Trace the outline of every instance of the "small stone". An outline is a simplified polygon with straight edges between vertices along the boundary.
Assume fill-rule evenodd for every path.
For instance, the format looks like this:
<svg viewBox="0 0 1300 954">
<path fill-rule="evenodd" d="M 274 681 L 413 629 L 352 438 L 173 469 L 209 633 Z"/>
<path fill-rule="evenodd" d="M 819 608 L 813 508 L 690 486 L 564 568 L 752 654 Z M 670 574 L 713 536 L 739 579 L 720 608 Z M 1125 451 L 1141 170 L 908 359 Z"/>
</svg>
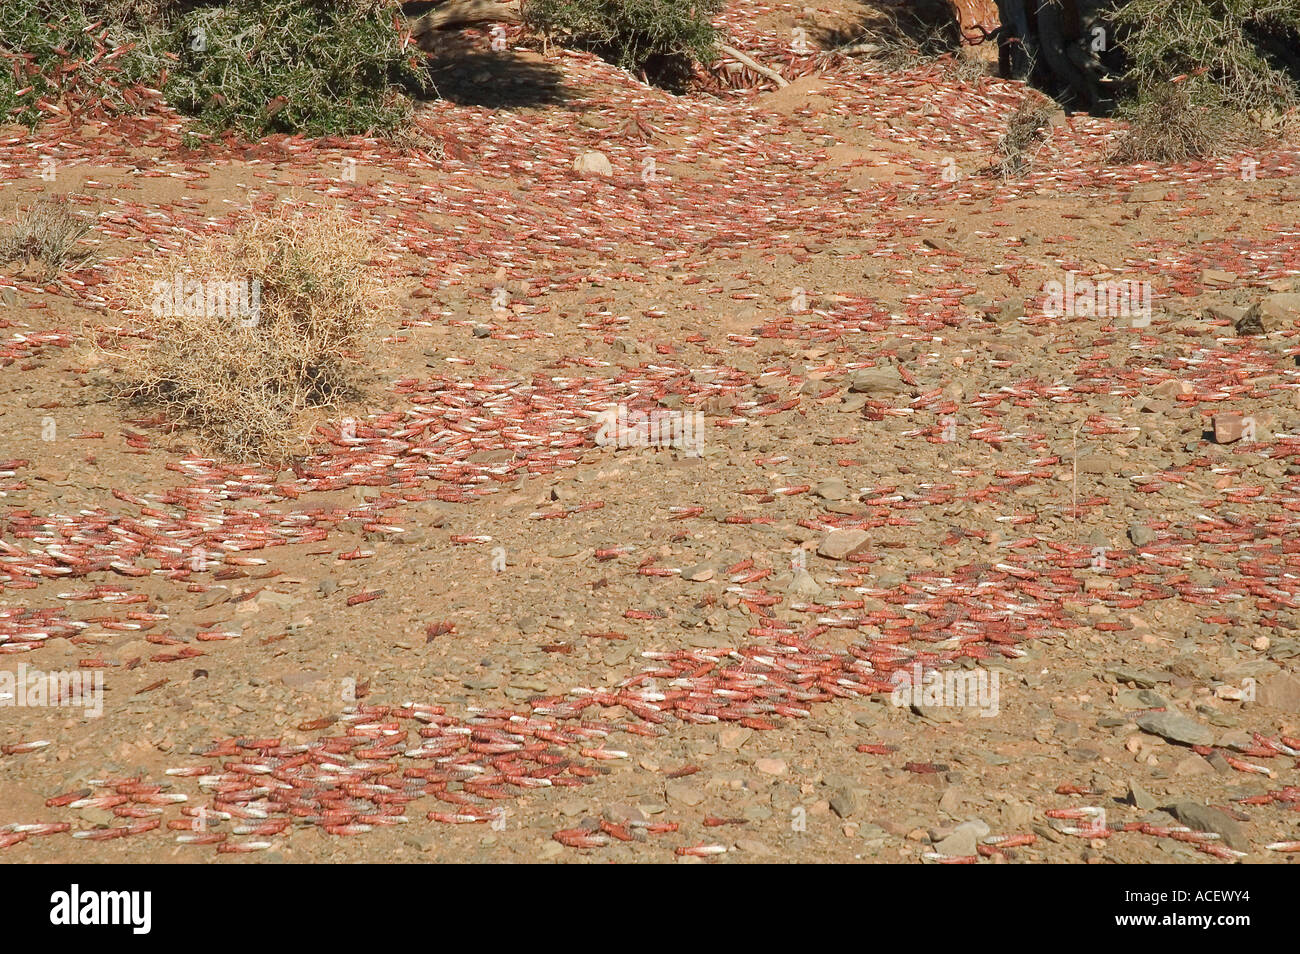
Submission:
<svg viewBox="0 0 1300 954">
<path fill-rule="evenodd" d="M 962 824 L 951 834 L 934 845 L 934 851 L 952 857 L 965 857 L 977 855 L 977 840 L 976 829 Z"/>
<path fill-rule="evenodd" d="M 828 532 L 821 542 L 817 551 L 819 555 L 832 560 L 841 560 L 865 548 L 870 540 L 870 534 L 864 530 L 854 529 L 836 529 Z"/>
<path fill-rule="evenodd" d="M 755 769 L 762 773 L 774 776 L 784 774 L 787 768 L 787 764 L 784 760 L 771 758 L 762 758 L 755 761 L 754 765 Z"/>
<path fill-rule="evenodd" d="M 850 491 L 844 480 L 840 478 L 830 478 L 816 485 L 813 492 L 819 499 L 838 501 L 849 497 Z"/>
<path fill-rule="evenodd" d="M 594 174 L 608 177 L 613 175 L 613 170 L 609 159 L 604 153 L 597 151 L 589 151 L 577 156 L 572 167 L 581 174 Z"/>
<path fill-rule="evenodd" d="M 1128 529 L 1128 535 L 1130 540 L 1135 546 L 1140 547 L 1144 546 L 1153 542 L 1157 539 L 1157 532 L 1148 527 L 1140 524 L 1131 524 Z"/>
<path fill-rule="evenodd" d="M 1241 414 L 1232 412 L 1213 415 L 1213 429 L 1215 442 L 1219 444 L 1228 444 L 1241 439 L 1244 431 L 1244 419 Z"/>
<path fill-rule="evenodd" d="M 478 323 L 473 326 L 472 331 L 474 337 L 482 339 L 490 336 L 492 331 L 491 326 L 482 323 Z"/>
<path fill-rule="evenodd" d="M 855 814 L 859 808 L 857 798 L 853 790 L 849 788 L 841 788 L 834 793 L 829 800 L 830 807 L 840 818 L 847 818 Z"/>
<path fill-rule="evenodd" d="M 1223 270 L 1215 269 L 1206 269 L 1202 271 L 1201 280 L 1203 284 L 1226 285 L 1235 283 L 1237 279 L 1235 274 Z"/>
<path fill-rule="evenodd" d="M 902 380 L 896 372 L 889 370 L 872 368 L 855 370 L 850 377 L 849 386 L 850 392 L 865 394 L 898 394 L 908 390 L 908 386 Z"/>
<path fill-rule="evenodd" d="M 1249 843 L 1243 825 L 1221 810 L 1190 801 L 1182 801 L 1170 806 L 1168 810 L 1179 822 L 1195 830 L 1215 832 L 1221 835 L 1224 843 L 1234 850 L 1245 851 L 1249 849 Z"/>
<path fill-rule="evenodd" d="M 682 567 L 681 574 L 682 579 L 694 582 L 704 582 L 713 579 L 716 571 L 714 566 L 706 563 L 702 563 L 683 568 Z"/>
<path fill-rule="evenodd" d="M 1141 786 L 1135 782 L 1130 782 L 1128 789 L 1128 799 L 1130 803 L 1139 809 L 1145 811 L 1149 811 L 1157 808 L 1157 802 L 1155 798 Z"/>
</svg>

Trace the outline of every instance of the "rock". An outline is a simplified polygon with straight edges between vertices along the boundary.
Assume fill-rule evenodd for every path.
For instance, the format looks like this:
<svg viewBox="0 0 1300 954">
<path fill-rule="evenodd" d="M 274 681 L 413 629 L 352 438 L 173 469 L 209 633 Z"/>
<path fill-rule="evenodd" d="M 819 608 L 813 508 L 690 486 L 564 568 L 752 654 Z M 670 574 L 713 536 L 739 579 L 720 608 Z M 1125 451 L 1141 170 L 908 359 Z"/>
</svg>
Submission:
<svg viewBox="0 0 1300 954">
<path fill-rule="evenodd" d="M 1290 673 L 1282 673 L 1264 680 L 1257 690 L 1257 703 L 1292 713 L 1300 711 L 1300 678 Z"/>
<path fill-rule="evenodd" d="M 1268 296 L 1260 301 L 1257 306 L 1262 323 L 1267 330 L 1274 330 L 1279 326 L 1300 321 L 1300 293 L 1280 293 Z"/>
<path fill-rule="evenodd" d="M 849 390 L 854 393 L 886 395 L 903 393 L 908 390 L 908 386 L 902 380 L 894 370 L 872 368 L 855 370 L 850 377 L 849 384 Z"/>
<path fill-rule="evenodd" d="M 833 477 L 819 483 L 813 490 L 813 494 L 821 499 L 834 501 L 843 500 L 849 497 L 850 491 L 844 480 L 837 477 Z"/>
<path fill-rule="evenodd" d="M 822 540 L 817 551 L 819 555 L 832 560 L 841 560 L 864 549 L 870 540 L 870 534 L 864 530 L 856 529 L 830 530 Z"/>
<path fill-rule="evenodd" d="M 1189 801 L 1183 801 L 1174 804 L 1167 809 L 1178 821 L 1192 829 L 1218 833 L 1229 848 L 1240 851 L 1249 850 L 1249 844 L 1243 825 L 1221 810 Z"/>
<path fill-rule="evenodd" d="M 739 851 L 759 857 L 769 857 L 777 854 L 774 850 L 762 842 L 751 838 L 742 838 L 736 840 L 734 844 Z"/>
<path fill-rule="evenodd" d="M 780 759 L 766 758 L 762 758 L 755 761 L 754 766 L 761 773 L 775 776 L 784 774 L 787 768 L 786 762 Z"/>
<path fill-rule="evenodd" d="M 703 563 L 683 568 L 682 567 L 681 574 L 682 579 L 694 582 L 704 582 L 712 579 L 716 573 L 715 568 L 710 564 Z"/>
<path fill-rule="evenodd" d="M 1195 386 L 1189 382 L 1176 379 L 1169 379 L 1156 385 L 1151 389 L 1153 394 L 1158 397 L 1171 399 L 1195 393 Z"/>
<path fill-rule="evenodd" d="M 1128 801 L 1137 808 L 1144 811 L 1149 811 L 1157 808 L 1157 800 L 1141 786 L 1134 782 L 1130 782 L 1128 789 Z"/>
<path fill-rule="evenodd" d="M 597 151 L 589 151 L 577 156 L 572 167 L 581 174 L 594 174 L 608 177 L 613 175 L 613 170 L 610 161 L 604 153 Z"/>
<path fill-rule="evenodd" d="M 841 818 L 847 818 L 855 814 L 858 809 L 858 803 L 856 795 L 851 788 L 841 788 L 832 795 L 829 801 L 831 810 Z"/>
<path fill-rule="evenodd" d="M 1219 444 L 1228 444 L 1241 439 L 1244 431 L 1244 418 L 1240 413 L 1232 412 L 1213 415 L 1213 429 L 1215 442 Z"/>
<path fill-rule="evenodd" d="M 1128 535 L 1131 542 L 1136 546 L 1141 547 L 1153 542 L 1157 539 L 1157 532 L 1148 527 L 1140 524 L 1131 524 L 1128 529 Z"/>
<path fill-rule="evenodd" d="M 791 594 L 807 598 L 815 597 L 821 592 L 822 588 L 806 570 L 800 570 L 795 572 L 787 590 Z"/>
<path fill-rule="evenodd" d="M 1188 717 L 1175 712 L 1166 711 L 1145 713 L 1136 720 L 1138 727 L 1146 732 L 1160 736 L 1168 740 L 1189 745 L 1211 745 L 1215 739 L 1215 733 L 1208 727 Z"/>
<path fill-rule="evenodd" d="M 1202 271 L 1201 280 L 1203 284 L 1228 285 L 1235 283 L 1237 279 L 1235 274 L 1223 270 L 1215 269 L 1206 269 Z"/>
<path fill-rule="evenodd" d="M 951 834 L 934 845 L 934 852 L 953 857 L 965 857 L 977 855 L 977 828 L 968 824 L 958 826 Z"/>
<path fill-rule="evenodd" d="M 478 323 L 473 326 L 472 331 L 474 337 L 482 339 L 490 336 L 492 330 L 490 325 Z"/>
</svg>

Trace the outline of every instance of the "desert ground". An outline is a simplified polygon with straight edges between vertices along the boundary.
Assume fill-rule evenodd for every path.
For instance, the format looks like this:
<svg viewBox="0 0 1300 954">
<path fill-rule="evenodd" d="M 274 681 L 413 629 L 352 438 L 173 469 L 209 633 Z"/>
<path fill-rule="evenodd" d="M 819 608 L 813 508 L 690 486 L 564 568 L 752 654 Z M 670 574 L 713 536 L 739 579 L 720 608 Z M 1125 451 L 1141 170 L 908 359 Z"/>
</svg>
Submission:
<svg viewBox="0 0 1300 954">
<path fill-rule="evenodd" d="M 46 282 L 15 262 L 0 277 L 0 670 L 102 677 L 102 714 L 58 700 L 0 707 L 0 860 L 8 862 L 488 862 L 1287 863 L 1300 819 L 1300 366 L 1300 150 L 1279 148 L 1174 165 L 1113 163 L 1119 121 L 1059 112 L 1023 176 L 986 175 L 1009 116 L 1035 91 L 939 61 L 900 71 L 790 42 L 850 27 L 862 6 L 736 1 L 724 18 L 734 43 L 790 80 L 786 87 L 734 70 L 713 90 L 671 95 L 582 52 L 508 48 L 435 72 L 441 96 L 418 106 L 427 149 L 368 139 L 270 138 L 187 149 L 173 114 L 0 130 L 0 220 L 42 195 L 61 194 L 93 221 L 89 261 Z M 346 211 L 378 232 L 373 262 L 397 308 L 368 344 L 365 406 L 319 426 L 307 451 L 282 469 L 223 459 L 112 397 L 94 343 L 125 328 L 117 276 L 278 203 Z M 1080 282 L 1150 284 L 1149 314 L 1078 306 Z M 934 673 L 938 684 L 991 689 L 977 698 L 900 697 L 898 673 Z M 638 447 L 637 414 L 694 426 L 689 438 Z M 1064 314 L 1049 301 L 1053 282 L 1077 290 Z"/>
</svg>

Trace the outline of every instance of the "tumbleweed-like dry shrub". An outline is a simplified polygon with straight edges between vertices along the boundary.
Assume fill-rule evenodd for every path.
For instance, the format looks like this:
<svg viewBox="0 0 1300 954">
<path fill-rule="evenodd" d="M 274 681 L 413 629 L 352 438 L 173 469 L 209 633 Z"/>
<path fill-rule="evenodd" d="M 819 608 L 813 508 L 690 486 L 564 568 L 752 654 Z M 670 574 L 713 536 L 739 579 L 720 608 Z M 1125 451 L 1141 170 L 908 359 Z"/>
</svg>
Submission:
<svg viewBox="0 0 1300 954">
<path fill-rule="evenodd" d="M 1035 157 L 1046 141 L 1044 130 L 1048 128 L 1059 107 L 1052 101 L 1043 97 L 1033 97 L 1022 102 L 1008 119 L 1007 130 L 997 144 L 997 157 L 988 172 L 1005 179 L 1023 176 L 1028 172 Z"/>
<path fill-rule="evenodd" d="M 17 213 L 16 221 L 0 235 L 0 264 L 22 259 L 25 266 L 34 261 L 41 263 L 44 278 L 49 279 L 66 265 L 75 265 L 89 257 L 89 253 L 78 249 L 79 240 L 90 230 L 90 222 L 70 211 L 66 197 L 44 197 Z"/>
<path fill-rule="evenodd" d="M 357 400 L 366 334 L 391 308 L 372 260 L 373 237 L 343 214 L 296 211 L 257 214 L 230 234 L 214 236 L 166 260 L 160 268 L 129 274 L 122 285 L 125 314 L 136 323 L 136 338 L 120 338 L 105 353 L 119 396 L 162 417 L 175 427 L 191 429 L 211 450 L 241 460 L 278 461 L 299 450 L 319 414 Z"/>
<path fill-rule="evenodd" d="M 1123 163 L 1146 162 L 1176 162 L 1231 150 L 1233 146 L 1249 145 L 1251 130 L 1231 111 L 1215 105 L 1197 105 L 1188 89 L 1174 84 L 1167 84 L 1148 92 L 1131 113 L 1130 125 L 1119 141 L 1113 155 L 1114 160 Z"/>
</svg>

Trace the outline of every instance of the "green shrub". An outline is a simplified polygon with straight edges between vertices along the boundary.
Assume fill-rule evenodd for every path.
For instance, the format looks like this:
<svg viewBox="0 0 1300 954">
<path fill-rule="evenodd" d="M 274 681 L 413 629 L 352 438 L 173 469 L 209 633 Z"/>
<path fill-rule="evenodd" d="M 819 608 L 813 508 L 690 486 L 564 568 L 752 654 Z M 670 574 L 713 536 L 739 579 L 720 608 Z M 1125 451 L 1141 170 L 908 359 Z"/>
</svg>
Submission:
<svg viewBox="0 0 1300 954">
<path fill-rule="evenodd" d="M 1115 19 L 1130 68 L 1125 78 L 1130 91 L 1130 115 L 1148 101 L 1159 101 L 1167 113 L 1169 102 L 1184 98 L 1193 106 L 1255 116 L 1284 112 L 1300 100 L 1300 4 L 1293 0 L 1127 0 L 1119 5 Z M 1180 95 L 1172 98 L 1165 87 L 1179 77 Z M 1150 115 L 1160 115 L 1161 109 L 1147 108 Z"/>
<path fill-rule="evenodd" d="M 698 0 L 690 4 L 679 0 L 529 0 L 523 7 L 524 18 L 529 27 L 548 36 L 595 52 L 624 69 L 644 73 L 664 85 L 681 86 L 693 63 L 710 63 L 715 57 L 719 35 L 711 20 L 723 9 L 724 0 Z"/>
<path fill-rule="evenodd" d="M 226 5 L 198 7 L 174 19 L 181 60 L 165 91 L 169 102 L 211 130 L 233 129 L 253 139 L 270 132 L 304 133 L 308 135 L 391 134 L 406 126 L 412 110 L 407 91 L 423 91 L 429 82 L 421 59 L 394 27 L 390 3 L 377 2 L 316 0 L 233 0 Z"/>
<path fill-rule="evenodd" d="M 148 98 L 137 98 L 132 88 L 138 84 L 149 84 L 158 77 L 167 61 L 162 57 L 169 38 L 155 30 L 132 30 L 121 22 L 93 15 L 93 4 L 76 0 L 0 0 L 0 116 L 0 123 L 11 122 L 33 127 L 48 116 L 37 104 L 42 100 L 54 105 L 65 95 L 106 100 L 109 106 L 120 112 L 134 112 L 148 104 Z M 116 49 L 134 43 L 128 51 L 107 59 Z M 80 60 L 79 69 L 66 71 L 62 68 Z M 100 20 L 105 21 L 96 30 L 87 29 Z"/>
<path fill-rule="evenodd" d="M 155 87 L 166 69 L 163 100 L 211 132 L 233 129 L 252 139 L 273 131 L 312 135 L 393 134 L 404 129 L 412 111 L 407 91 L 423 91 L 430 85 L 418 52 L 408 47 L 393 22 L 393 4 L 387 0 L 233 0 L 196 3 L 182 0 L 0 0 L 0 55 L 5 61 L 0 76 L 0 120 L 34 126 L 47 117 L 38 102 L 104 99 L 115 112 L 135 112 L 150 104 L 151 97 L 139 95 L 138 86 Z M 126 52 L 107 58 L 124 45 Z"/>
</svg>

